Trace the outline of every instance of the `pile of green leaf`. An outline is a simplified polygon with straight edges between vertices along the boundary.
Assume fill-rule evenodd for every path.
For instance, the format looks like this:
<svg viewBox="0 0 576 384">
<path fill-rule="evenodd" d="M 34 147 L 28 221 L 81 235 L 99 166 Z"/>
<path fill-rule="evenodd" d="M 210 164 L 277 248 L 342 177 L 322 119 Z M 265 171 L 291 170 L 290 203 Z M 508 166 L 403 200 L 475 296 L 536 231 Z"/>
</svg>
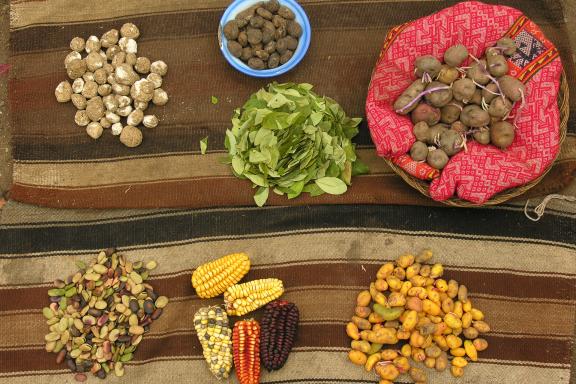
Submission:
<svg viewBox="0 0 576 384">
<path fill-rule="evenodd" d="M 327 97 L 320 97 L 311 91 L 313 86 L 309 84 L 279 84 L 273 83 L 253 94 L 243 107 L 236 110 L 232 122 L 232 129 L 226 131 L 225 145 L 229 152 L 228 162 L 232 165 L 233 173 L 241 179 L 249 179 L 258 190 L 253 198 L 258 206 L 264 206 L 271 191 L 292 199 L 304 192 L 316 196 L 326 193 L 337 195 L 345 193 L 353 175 L 367 173 L 367 167 L 358 160 L 351 139 L 357 135 L 360 118 L 348 118 L 338 103 Z"/>
</svg>

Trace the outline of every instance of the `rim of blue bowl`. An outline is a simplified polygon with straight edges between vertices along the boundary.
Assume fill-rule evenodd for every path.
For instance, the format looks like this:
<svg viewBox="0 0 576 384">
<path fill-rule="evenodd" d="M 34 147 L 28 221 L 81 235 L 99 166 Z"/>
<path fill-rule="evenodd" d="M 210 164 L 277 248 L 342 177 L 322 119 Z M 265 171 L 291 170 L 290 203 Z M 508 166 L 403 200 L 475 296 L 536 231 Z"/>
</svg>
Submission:
<svg viewBox="0 0 576 384">
<path fill-rule="evenodd" d="M 310 45 L 312 32 L 309 20 L 306 13 L 299 3 L 294 0 L 279 0 L 280 4 L 288 7 L 299 16 L 303 23 L 302 27 L 303 33 L 299 40 L 299 45 L 302 44 L 302 49 L 297 49 L 294 56 L 285 64 L 273 69 L 259 70 L 252 69 L 238 59 L 231 55 L 227 48 L 226 44 L 227 40 L 223 33 L 224 24 L 230 19 L 230 14 L 240 7 L 246 0 L 234 0 L 228 7 L 221 18 L 218 32 L 220 49 L 222 53 L 230 65 L 239 71 L 250 76 L 260 78 L 267 78 L 279 76 L 288 72 L 298 65 L 305 56 Z"/>
</svg>

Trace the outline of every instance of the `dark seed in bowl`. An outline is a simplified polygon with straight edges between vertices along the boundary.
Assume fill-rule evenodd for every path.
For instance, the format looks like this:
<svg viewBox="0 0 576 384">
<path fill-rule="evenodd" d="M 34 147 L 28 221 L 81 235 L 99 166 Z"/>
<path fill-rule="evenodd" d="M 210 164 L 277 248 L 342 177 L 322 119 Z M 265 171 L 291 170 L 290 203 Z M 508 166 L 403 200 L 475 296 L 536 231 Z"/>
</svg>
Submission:
<svg viewBox="0 0 576 384">
<path fill-rule="evenodd" d="M 238 38 L 239 32 L 238 22 L 235 20 L 231 20 L 225 25 L 224 30 L 224 34 L 228 40 L 235 40 Z"/>
<path fill-rule="evenodd" d="M 256 11 L 258 15 L 267 20 L 272 20 L 273 16 L 272 12 L 262 7 L 261 7 L 256 10 Z"/>
<path fill-rule="evenodd" d="M 293 11 L 287 7 L 285 6 L 280 6 L 280 7 L 277 13 L 281 16 L 286 19 L 292 20 L 295 19 L 295 15 Z"/>
<path fill-rule="evenodd" d="M 239 58 L 242 54 L 242 50 L 243 50 L 242 46 L 236 41 L 230 40 L 228 42 L 228 49 L 233 56 Z"/>
<path fill-rule="evenodd" d="M 251 68 L 259 70 L 265 69 L 265 65 L 264 61 L 259 58 L 255 57 L 253 57 L 249 59 L 248 64 Z"/>
<path fill-rule="evenodd" d="M 293 55 L 293 51 L 287 50 L 287 51 L 283 53 L 280 57 L 280 64 L 282 65 L 286 63 L 291 59 Z"/>
<path fill-rule="evenodd" d="M 228 41 L 227 47 L 231 55 L 241 60 L 251 68 L 259 70 L 276 68 L 287 63 L 291 59 L 299 44 L 299 40 L 303 33 L 302 27 L 295 19 L 295 14 L 289 7 L 281 6 L 278 0 L 269 0 L 257 4 L 239 12 L 234 19 L 226 23 L 222 31 Z"/>
<path fill-rule="evenodd" d="M 279 12 L 278 11 L 280 7 L 280 4 L 278 0 L 272 0 L 265 2 L 263 5 L 264 8 L 273 13 Z"/>
</svg>

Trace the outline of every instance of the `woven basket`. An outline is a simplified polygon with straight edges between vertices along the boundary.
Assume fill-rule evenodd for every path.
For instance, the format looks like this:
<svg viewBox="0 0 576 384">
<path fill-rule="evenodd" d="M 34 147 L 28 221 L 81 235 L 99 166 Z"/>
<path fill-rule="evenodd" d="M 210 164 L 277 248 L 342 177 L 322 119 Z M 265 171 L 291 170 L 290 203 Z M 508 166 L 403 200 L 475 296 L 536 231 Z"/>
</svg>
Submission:
<svg viewBox="0 0 576 384">
<path fill-rule="evenodd" d="M 508 189 L 497 194 L 481 205 L 457 198 L 453 198 L 439 202 L 454 207 L 474 207 L 495 205 L 500 204 L 518 196 L 523 194 L 533 187 L 537 185 L 550 170 L 554 162 L 552 162 L 550 166 L 537 178 L 528 183 L 518 187 Z M 569 89 L 564 71 L 561 76 L 561 81 L 558 100 L 561 118 L 560 125 L 560 145 L 562 144 L 567 134 L 567 128 L 569 116 Z M 388 159 L 385 159 L 389 166 L 411 186 L 424 195 L 430 198 L 429 189 L 430 183 L 426 181 L 416 178 L 408 173 Z"/>
</svg>

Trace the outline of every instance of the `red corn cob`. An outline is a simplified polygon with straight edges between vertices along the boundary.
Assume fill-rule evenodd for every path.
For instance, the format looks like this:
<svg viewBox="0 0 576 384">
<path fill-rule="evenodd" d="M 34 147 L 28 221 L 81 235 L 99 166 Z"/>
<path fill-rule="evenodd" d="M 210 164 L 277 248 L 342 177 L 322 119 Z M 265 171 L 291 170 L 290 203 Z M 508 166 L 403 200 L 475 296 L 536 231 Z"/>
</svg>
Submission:
<svg viewBox="0 0 576 384">
<path fill-rule="evenodd" d="M 243 320 L 235 323 L 232 339 L 233 343 L 233 350 L 234 364 L 236 369 L 236 373 L 240 384 L 258 384 L 260 376 L 260 326 L 256 320 Z"/>
<path fill-rule="evenodd" d="M 262 326 L 261 333 L 261 358 L 263 366 L 270 371 L 282 368 L 286 362 L 295 341 L 299 317 L 299 311 L 295 304 L 283 300 L 280 300 L 269 303 L 265 308 L 265 312 L 261 321 Z"/>
</svg>

